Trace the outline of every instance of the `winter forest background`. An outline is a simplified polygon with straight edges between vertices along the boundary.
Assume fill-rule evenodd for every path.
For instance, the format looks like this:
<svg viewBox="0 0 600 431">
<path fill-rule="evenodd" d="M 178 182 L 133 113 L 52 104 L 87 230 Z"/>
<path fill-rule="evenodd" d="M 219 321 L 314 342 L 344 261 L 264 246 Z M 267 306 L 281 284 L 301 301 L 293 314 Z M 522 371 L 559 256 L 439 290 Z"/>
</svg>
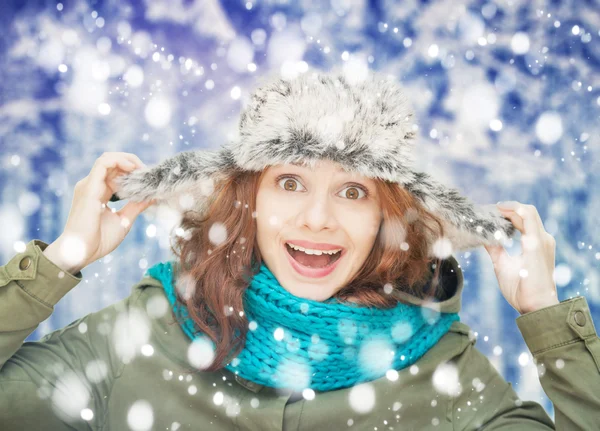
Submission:
<svg viewBox="0 0 600 431">
<path fill-rule="evenodd" d="M 421 168 L 453 186 L 478 203 L 515 200 L 536 205 L 547 231 L 556 238 L 556 280 L 560 300 L 584 294 L 600 330 L 600 231 L 598 227 L 600 174 L 597 163 L 600 139 L 600 3 L 596 1 L 542 1 L 520 0 L 476 1 L 373 1 L 359 0 L 303 1 L 132 0 L 43 2 L 3 1 L 0 7 L 0 263 L 4 264 L 32 238 L 52 242 L 62 231 L 68 215 L 75 183 L 88 174 L 96 158 L 106 151 L 133 152 L 149 165 L 184 150 L 217 147 L 237 128 L 238 113 L 260 77 L 277 70 L 286 76 L 340 66 L 351 73 L 362 73 L 367 68 L 392 74 L 404 85 L 417 109 Z M 539 384 L 537 370 L 516 326 L 517 312 L 502 298 L 487 251 L 482 248 L 455 254 L 464 269 L 465 283 L 461 320 L 478 332 L 477 345 L 523 398 L 539 401 L 553 417 L 553 408 Z M 84 280 L 61 300 L 52 316 L 29 337 L 30 341 L 127 296 L 148 266 L 170 258 L 168 237 L 174 218 L 158 207 L 141 214 L 127 238 L 114 253 L 84 269 Z M 518 240 L 508 249 L 510 254 L 521 253 Z"/>
</svg>

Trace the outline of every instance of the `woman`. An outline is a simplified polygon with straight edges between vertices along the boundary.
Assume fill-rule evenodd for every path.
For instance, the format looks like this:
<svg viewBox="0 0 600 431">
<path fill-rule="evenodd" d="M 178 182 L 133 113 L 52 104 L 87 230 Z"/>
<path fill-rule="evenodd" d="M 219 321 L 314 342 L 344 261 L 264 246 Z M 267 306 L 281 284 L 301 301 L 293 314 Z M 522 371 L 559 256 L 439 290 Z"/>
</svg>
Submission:
<svg viewBox="0 0 600 431">
<path fill-rule="evenodd" d="M 290 81 L 276 80 L 258 89 L 241 117 L 239 138 L 218 151 L 183 152 L 149 169 L 133 153 L 106 153 L 97 160 L 88 176 L 76 184 L 72 208 L 63 234 L 50 245 L 35 239 L 0 270 L 0 421 L 3 429 L 169 430 L 408 429 L 597 429 L 596 412 L 600 407 L 600 343 L 584 296 L 558 302 L 554 280 L 554 239 L 546 233 L 535 207 L 518 203 L 511 209 L 484 209 L 412 168 L 413 117 L 397 84 L 374 74 L 362 83 L 349 84 L 340 73 L 305 75 Z M 179 259 L 154 265 L 124 300 L 84 317 L 34 343 L 22 343 L 67 292 L 81 281 L 84 267 L 114 250 L 127 234 L 137 216 L 156 201 L 170 204 L 184 213 L 172 248 Z M 538 403 L 522 400 L 476 347 L 472 330 L 458 319 L 464 278 L 452 251 L 483 245 L 490 254 L 503 296 L 522 314 L 516 322 L 538 364 L 541 385 L 555 405 L 555 425 Z M 523 235 L 523 255 L 510 258 L 499 242 L 519 230 Z M 120 212 L 107 211 L 107 201 L 131 198 Z"/>
</svg>

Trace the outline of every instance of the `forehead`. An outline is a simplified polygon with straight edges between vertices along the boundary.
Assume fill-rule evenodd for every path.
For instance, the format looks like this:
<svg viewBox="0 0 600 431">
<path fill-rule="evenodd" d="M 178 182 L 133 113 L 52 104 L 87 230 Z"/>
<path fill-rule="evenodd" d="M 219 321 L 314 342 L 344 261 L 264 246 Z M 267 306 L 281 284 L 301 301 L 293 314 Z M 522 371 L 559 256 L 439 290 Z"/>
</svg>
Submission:
<svg viewBox="0 0 600 431">
<path fill-rule="evenodd" d="M 347 173 L 350 175 L 356 175 L 351 172 L 347 172 L 342 165 L 336 162 L 331 161 L 327 160 L 319 160 L 314 163 L 314 167 L 311 167 L 310 164 L 304 164 L 301 162 L 291 162 L 283 164 L 279 164 L 270 166 L 269 169 L 285 170 L 286 168 L 290 168 L 298 170 L 304 170 L 308 172 L 313 172 L 317 170 L 323 169 L 332 170 L 338 173 Z"/>
</svg>

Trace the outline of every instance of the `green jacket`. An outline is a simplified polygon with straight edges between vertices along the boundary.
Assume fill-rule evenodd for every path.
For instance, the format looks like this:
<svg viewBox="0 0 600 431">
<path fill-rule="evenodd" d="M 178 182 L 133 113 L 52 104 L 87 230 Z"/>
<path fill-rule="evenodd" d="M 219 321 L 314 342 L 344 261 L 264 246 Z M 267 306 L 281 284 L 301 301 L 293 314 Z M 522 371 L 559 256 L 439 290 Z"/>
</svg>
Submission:
<svg viewBox="0 0 600 431">
<path fill-rule="evenodd" d="M 24 252 L 16 254 L 0 271 L 0 426 L 1 430 L 205 430 L 419 430 L 426 429 L 449 430 L 600 430 L 600 343 L 585 297 L 580 296 L 517 318 L 516 323 L 537 363 L 542 388 L 554 404 L 556 426 L 538 402 L 520 400 L 513 388 L 475 346 L 476 341 L 470 328 L 464 323 L 454 322 L 449 332 L 412 367 L 398 371 L 398 379 L 381 378 L 359 387 L 316 393 L 314 399 L 308 400 L 290 390 L 280 390 L 256 384 L 237 377 L 226 369 L 215 372 L 194 371 L 187 358 L 191 342 L 174 319 L 159 281 L 147 276 L 133 286 L 128 297 L 101 310 L 83 317 L 35 342 L 23 342 L 39 324 L 50 316 L 56 303 L 81 281 L 81 274 L 64 273 L 43 255 L 46 243 L 32 239 Z M 448 392 L 438 392 L 432 384 L 437 365 L 448 362 L 457 368 L 459 386 Z M 440 303 L 441 311 L 459 312 L 463 285 L 463 273 L 452 256 L 449 261 L 456 276 L 456 289 Z M 353 410 L 349 399 L 358 399 L 368 412 Z"/>
</svg>

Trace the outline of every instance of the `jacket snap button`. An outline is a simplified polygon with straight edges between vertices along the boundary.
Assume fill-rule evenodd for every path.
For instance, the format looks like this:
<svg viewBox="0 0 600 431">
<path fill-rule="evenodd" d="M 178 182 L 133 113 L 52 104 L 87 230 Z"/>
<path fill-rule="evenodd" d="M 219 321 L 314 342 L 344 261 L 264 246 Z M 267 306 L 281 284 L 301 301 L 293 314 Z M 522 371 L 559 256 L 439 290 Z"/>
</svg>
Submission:
<svg viewBox="0 0 600 431">
<path fill-rule="evenodd" d="M 584 313 L 581 311 L 579 310 L 575 312 L 574 319 L 577 324 L 582 327 L 585 326 L 586 320 Z"/>
<path fill-rule="evenodd" d="M 26 256 L 20 261 L 19 266 L 20 270 L 25 270 L 29 268 L 31 264 L 32 260 L 29 256 Z"/>
</svg>

